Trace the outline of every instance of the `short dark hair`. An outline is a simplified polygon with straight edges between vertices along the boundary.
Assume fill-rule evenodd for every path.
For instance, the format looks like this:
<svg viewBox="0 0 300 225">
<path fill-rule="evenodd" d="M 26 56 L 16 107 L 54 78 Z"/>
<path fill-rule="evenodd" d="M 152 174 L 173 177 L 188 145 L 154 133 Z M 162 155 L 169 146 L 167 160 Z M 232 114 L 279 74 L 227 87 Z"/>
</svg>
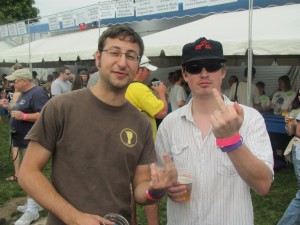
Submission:
<svg viewBox="0 0 300 225">
<path fill-rule="evenodd" d="M 175 84 L 178 80 L 179 81 L 182 76 L 182 73 L 180 69 L 177 70 L 173 72 L 169 72 L 168 79 L 171 84 Z"/>
<path fill-rule="evenodd" d="M 138 44 L 140 49 L 140 60 L 144 52 L 144 44 L 142 39 L 140 35 L 131 28 L 127 26 L 117 25 L 115 26 L 109 27 L 108 29 L 103 32 L 99 39 L 98 44 L 98 49 L 99 51 L 103 50 L 104 45 L 107 38 L 118 38 L 121 40 L 125 40 L 123 39 L 129 38 L 130 42 Z"/>
<path fill-rule="evenodd" d="M 254 67 L 252 67 L 252 76 L 255 76 L 256 72 L 256 68 Z M 248 67 L 246 67 L 244 71 L 244 76 L 246 76 L 247 78 L 248 72 Z"/>
<path fill-rule="evenodd" d="M 258 81 L 256 84 L 256 86 L 260 87 L 265 88 L 265 83 L 261 81 Z"/>
<path fill-rule="evenodd" d="M 70 70 L 70 68 L 66 66 L 61 66 L 59 69 L 59 73 L 64 73 L 66 69 L 67 70 Z"/>
</svg>

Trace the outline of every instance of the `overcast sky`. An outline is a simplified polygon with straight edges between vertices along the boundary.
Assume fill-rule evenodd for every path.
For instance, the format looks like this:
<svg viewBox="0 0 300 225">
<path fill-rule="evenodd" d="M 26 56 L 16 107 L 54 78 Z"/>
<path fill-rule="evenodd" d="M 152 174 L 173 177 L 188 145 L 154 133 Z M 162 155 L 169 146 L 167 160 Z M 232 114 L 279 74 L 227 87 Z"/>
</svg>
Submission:
<svg viewBox="0 0 300 225">
<path fill-rule="evenodd" d="M 35 0 L 35 4 L 34 7 L 38 8 L 40 11 L 40 16 L 46 16 L 70 10 L 72 10 L 83 7 L 95 4 L 99 2 L 99 0 Z"/>
</svg>

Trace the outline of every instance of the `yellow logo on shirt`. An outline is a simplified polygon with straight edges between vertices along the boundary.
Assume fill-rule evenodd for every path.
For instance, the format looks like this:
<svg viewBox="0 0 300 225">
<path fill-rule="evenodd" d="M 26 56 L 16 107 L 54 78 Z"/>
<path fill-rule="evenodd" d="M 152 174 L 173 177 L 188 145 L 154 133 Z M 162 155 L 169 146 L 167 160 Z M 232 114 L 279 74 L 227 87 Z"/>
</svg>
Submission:
<svg viewBox="0 0 300 225">
<path fill-rule="evenodd" d="M 122 130 L 120 134 L 120 138 L 123 144 L 127 146 L 128 147 L 134 147 L 137 143 L 137 134 L 132 130 L 128 128 L 126 128 Z"/>
</svg>

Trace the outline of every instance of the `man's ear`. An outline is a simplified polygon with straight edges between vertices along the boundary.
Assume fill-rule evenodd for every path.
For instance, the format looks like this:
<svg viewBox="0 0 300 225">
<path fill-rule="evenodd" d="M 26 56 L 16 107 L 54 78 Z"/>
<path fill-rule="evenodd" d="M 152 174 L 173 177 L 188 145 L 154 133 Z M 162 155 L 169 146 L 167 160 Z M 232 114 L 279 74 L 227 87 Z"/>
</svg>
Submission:
<svg viewBox="0 0 300 225">
<path fill-rule="evenodd" d="M 188 76 L 185 70 L 183 68 L 182 70 L 182 77 L 184 78 L 185 82 L 188 82 Z"/>
<path fill-rule="evenodd" d="M 95 56 L 95 64 L 98 69 L 101 67 L 101 52 L 100 51 L 96 51 Z"/>
<path fill-rule="evenodd" d="M 221 78 L 224 79 L 226 75 L 227 69 L 227 68 L 228 67 L 224 66 L 223 65 Z"/>
</svg>

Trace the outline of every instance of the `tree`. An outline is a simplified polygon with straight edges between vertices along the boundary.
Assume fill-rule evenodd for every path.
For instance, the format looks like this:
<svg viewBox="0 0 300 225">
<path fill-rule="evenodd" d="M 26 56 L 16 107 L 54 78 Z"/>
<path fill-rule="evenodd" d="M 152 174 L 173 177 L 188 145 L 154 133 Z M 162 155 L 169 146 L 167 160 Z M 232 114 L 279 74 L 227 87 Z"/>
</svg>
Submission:
<svg viewBox="0 0 300 225">
<path fill-rule="evenodd" d="M 38 9 L 32 6 L 35 4 L 35 0 L 1 0 L 0 15 L 0 25 L 9 23 L 13 23 L 19 21 L 36 18 L 37 17 L 39 13 L 39 9 Z"/>
</svg>

